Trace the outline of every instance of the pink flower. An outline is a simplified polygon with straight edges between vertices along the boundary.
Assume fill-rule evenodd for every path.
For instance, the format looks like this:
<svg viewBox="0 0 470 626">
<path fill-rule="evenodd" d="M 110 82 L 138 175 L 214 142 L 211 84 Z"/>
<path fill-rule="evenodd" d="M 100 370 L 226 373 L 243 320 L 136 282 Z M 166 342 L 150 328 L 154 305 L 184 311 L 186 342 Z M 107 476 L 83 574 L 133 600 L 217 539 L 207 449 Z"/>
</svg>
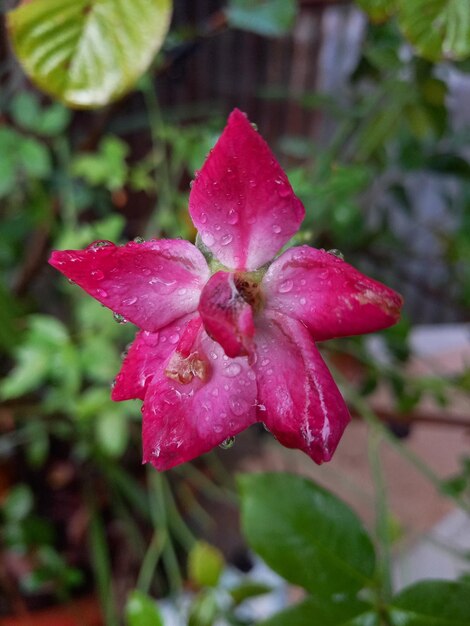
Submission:
<svg viewBox="0 0 470 626">
<path fill-rule="evenodd" d="M 329 253 L 306 246 L 293 247 L 275 256 L 297 231 L 304 217 L 304 209 L 266 143 L 237 109 L 229 117 L 228 124 L 195 180 L 190 196 L 189 210 L 203 245 L 198 248 L 184 240 L 154 240 L 117 246 L 109 242 L 98 242 L 81 251 L 54 251 L 49 262 L 104 305 L 141 327 L 117 377 L 111 396 L 117 401 L 138 398 L 143 400 L 143 458 L 162 471 L 206 452 L 257 421 L 262 421 L 283 445 L 305 451 L 317 464 L 330 459 L 351 416 L 314 342 L 331 338 L 376 331 L 396 323 L 402 302 L 401 296 Z"/>
</svg>

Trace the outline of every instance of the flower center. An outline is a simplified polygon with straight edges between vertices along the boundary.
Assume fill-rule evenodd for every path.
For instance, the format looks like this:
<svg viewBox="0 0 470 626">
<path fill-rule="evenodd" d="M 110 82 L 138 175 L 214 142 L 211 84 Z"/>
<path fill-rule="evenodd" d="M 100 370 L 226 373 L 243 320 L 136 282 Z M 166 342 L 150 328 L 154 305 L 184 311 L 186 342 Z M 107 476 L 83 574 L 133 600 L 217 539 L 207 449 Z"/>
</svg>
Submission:
<svg viewBox="0 0 470 626">
<path fill-rule="evenodd" d="M 259 272 L 248 272 L 240 273 L 242 272 L 234 274 L 234 282 L 238 292 L 245 302 L 251 306 L 254 314 L 260 311 L 262 304 L 262 294 L 259 285 L 261 276 L 258 276 Z"/>
</svg>

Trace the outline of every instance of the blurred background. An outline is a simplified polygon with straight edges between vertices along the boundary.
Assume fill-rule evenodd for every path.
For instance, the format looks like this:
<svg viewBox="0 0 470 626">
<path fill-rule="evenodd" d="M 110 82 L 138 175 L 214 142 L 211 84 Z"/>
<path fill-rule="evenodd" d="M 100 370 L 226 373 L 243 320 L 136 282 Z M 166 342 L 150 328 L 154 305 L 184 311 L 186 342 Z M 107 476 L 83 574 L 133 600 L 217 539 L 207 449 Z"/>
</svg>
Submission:
<svg viewBox="0 0 470 626">
<path fill-rule="evenodd" d="M 182 589 L 195 591 L 186 566 L 188 552 L 201 536 L 220 549 L 230 567 L 241 573 L 254 565 L 239 533 L 233 474 L 238 469 L 288 469 L 310 475 L 346 499 L 372 527 L 376 495 L 367 453 L 368 419 L 380 419 L 389 434 L 382 457 L 389 494 L 397 586 L 433 569 L 450 577 L 468 569 L 469 538 L 453 502 L 468 498 L 470 474 L 469 436 L 470 344 L 470 61 L 418 54 L 395 19 L 372 13 L 373 20 L 352 0 L 304 0 L 275 7 L 247 19 L 233 19 L 219 0 L 176 0 L 169 36 L 150 69 L 127 96 L 97 111 L 75 111 L 47 97 L 30 83 L 12 51 L 3 14 L 0 24 L 0 395 L 0 615 L 30 619 L 36 610 L 51 611 L 55 604 L 80 601 L 81 624 L 118 624 L 128 593 L 135 588 L 159 598 Z M 340 252 L 349 262 L 405 295 L 403 321 L 376 337 L 337 340 L 321 346 L 356 417 L 330 467 L 314 467 L 299 452 L 282 449 L 261 427 L 242 434 L 230 450 L 220 450 L 162 475 L 141 466 L 140 405 L 135 401 L 117 404 L 110 401 L 110 386 L 136 328 L 114 322 L 112 313 L 71 285 L 46 264 L 51 249 L 80 248 L 99 238 L 122 242 L 138 237 L 196 237 L 187 210 L 189 183 L 217 138 L 233 106 L 245 111 L 276 153 L 308 213 L 297 241 Z M 69 624 L 51 612 L 42 614 L 48 626 Z"/>
</svg>

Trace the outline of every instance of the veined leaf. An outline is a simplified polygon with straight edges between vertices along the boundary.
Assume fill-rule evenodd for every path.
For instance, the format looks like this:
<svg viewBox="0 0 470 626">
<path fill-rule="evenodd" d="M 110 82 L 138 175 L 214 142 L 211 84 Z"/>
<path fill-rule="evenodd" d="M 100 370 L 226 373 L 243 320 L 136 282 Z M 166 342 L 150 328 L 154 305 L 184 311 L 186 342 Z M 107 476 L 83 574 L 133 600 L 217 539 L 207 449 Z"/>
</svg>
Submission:
<svg viewBox="0 0 470 626">
<path fill-rule="evenodd" d="M 41 89 L 72 107 L 89 108 L 105 105 L 130 90 L 143 72 L 147 69 L 155 55 L 161 47 L 168 29 L 173 0 L 33 0 L 20 6 L 8 14 L 8 25 L 14 49 L 27 74 Z"/>
</svg>

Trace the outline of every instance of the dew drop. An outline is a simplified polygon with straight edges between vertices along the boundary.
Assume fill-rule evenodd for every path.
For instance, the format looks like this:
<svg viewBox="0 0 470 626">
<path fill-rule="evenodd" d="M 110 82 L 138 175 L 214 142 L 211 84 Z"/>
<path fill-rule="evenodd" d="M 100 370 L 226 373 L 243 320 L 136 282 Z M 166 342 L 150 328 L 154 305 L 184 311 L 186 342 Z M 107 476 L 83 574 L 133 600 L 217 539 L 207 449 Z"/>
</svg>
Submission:
<svg viewBox="0 0 470 626">
<path fill-rule="evenodd" d="M 118 313 L 114 312 L 113 313 L 113 317 L 116 322 L 120 324 L 125 324 L 127 323 L 127 319 L 122 315 Z"/>
<path fill-rule="evenodd" d="M 187 291 L 185 288 L 180 288 L 179 290 L 178 288 L 177 294 L 180 295 L 185 295 Z"/>
<path fill-rule="evenodd" d="M 115 245 L 114 243 L 108 240 L 98 240 L 93 242 L 85 248 L 87 249 L 85 250 L 90 250 L 95 251 L 101 248 L 108 247 L 114 247 Z"/>
<path fill-rule="evenodd" d="M 178 333 L 173 333 L 175 334 L 171 334 L 168 338 L 169 343 L 174 344 L 175 344 L 179 341 L 180 337 Z"/>
<path fill-rule="evenodd" d="M 225 234 L 221 239 L 221 244 L 222 246 L 226 246 L 232 242 L 233 238 L 234 237 L 230 234 Z"/>
<path fill-rule="evenodd" d="M 67 282 L 72 285 L 75 285 L 76 284 L 75 281 L 71 280 L 73 279 L 67 278 Z"/>
<path fill-rule="evenodd" d="M 91 272 L 91 276 L 96 280 L 99 281 L 103 279 L 104 277 L 104 273 L 100 270 L 95 270 Z"/>
<path fill-rule="evenodd" d="M 201 213 L 200 218 L 199 218 L 201 223 L 204 224 L 206 223 L 208 218 L 206 213 Z"/>
<path fill-rule="evenodd" d="M 291 195 L 291 192 L 288 186 L 286 186 L 278 190 L 278 192 L 280 197 L 285 198 Z"/>
<path fill-rule="evenodd" d="M 244 414 L 248 410 L 248 405 L 246 401 L 240 398 L 232 396 L 229 400 L 229 404 L 232 411 L 235 415 L 240 416 Z"/>
<path fill-rule="evenodd" d="M 281 283 L 278 289 L 280 293 L 287 293 L 291 291 L 293 287 L 293 281 L 289 279 Z"/>
<path fill-rule="evenodd" d="M 256 180 L 252 179 L 249 180 L 249 185 L 251 188 L 255 188 L 257 185 Z"/>
<path fill-rule="evenodd" d="M 228 223 L 232 225 L 234 225 L 239 222 L 239 217 L 237 213 L 234 209 L 233 209 L 229 211 L 227 218 Z"/>
<path fill-rule="evenodd" d="M 344 260 L 344 255 L 340 250 L 336 249 L 330 249 L 326 252 L 329 254 L 338 258 L 342 260 Z"/>
<path fill-rule="evenodd" d="M 231 436 L 231 437 L 226 438 L 223 442 L 219 444 L 219 447 L 224 450 L 229 449 L 234 446 L 235 441 L 235 437 Z"/>
<path fill-rule="evenodd" d="M 103 298 L 107 298 L 108 297 L 108 293 L 105 290 L 101 289 L 97 289 L 96 291 L 96 295 L 99 297 Z"/>
<path fill-rule="evenodd" d="M 306 303 L 306 299 L 303 297 L 299 299 L 301 300 L 299 301 L 302 306 L 304 306 Z"/>
<path fill-rule="evenodd" d="M 280 234 L 282 232 L 282 228 L 277 224 L 274 224 L 272 227 L 272 231 L 276 234 Z"/>
<path fill-rule="evenodd" d="M 208 232 L 206 232 L 203 237 L 203 240 L 206 246 L 210 247 L 211 246 L 214 244 L 215 240 L 212 234 Z"/>
<path fill-rule="evenodd" d="M 222 432 L 223 428 L 222 425 L 218 424 L 216 424 L 213 426 L 214 432 L 218 433 Z"/>
<path fill-rule="evenodd" d="M 227 376 L 228 377 L 234 377 L 240 374 L 241 370 L 241 366 L 237 363 L 233 362 L 228 365 L 223 371 L 223 375 Z"/>
<path fill-rule="evenodd" d="M 145 268 L 141 270 L 143 275 L 148 276 L 151 274 L 151 270 L 149 268 Z"/>
<path fill-rule="evenodd" d="M 132 297 L 130 298 L 124 299 L 122 303 L 124 304 L 122 305 L 130 306 L 136 303 L 137 301 L 137 297 Z"/>
</svg>

